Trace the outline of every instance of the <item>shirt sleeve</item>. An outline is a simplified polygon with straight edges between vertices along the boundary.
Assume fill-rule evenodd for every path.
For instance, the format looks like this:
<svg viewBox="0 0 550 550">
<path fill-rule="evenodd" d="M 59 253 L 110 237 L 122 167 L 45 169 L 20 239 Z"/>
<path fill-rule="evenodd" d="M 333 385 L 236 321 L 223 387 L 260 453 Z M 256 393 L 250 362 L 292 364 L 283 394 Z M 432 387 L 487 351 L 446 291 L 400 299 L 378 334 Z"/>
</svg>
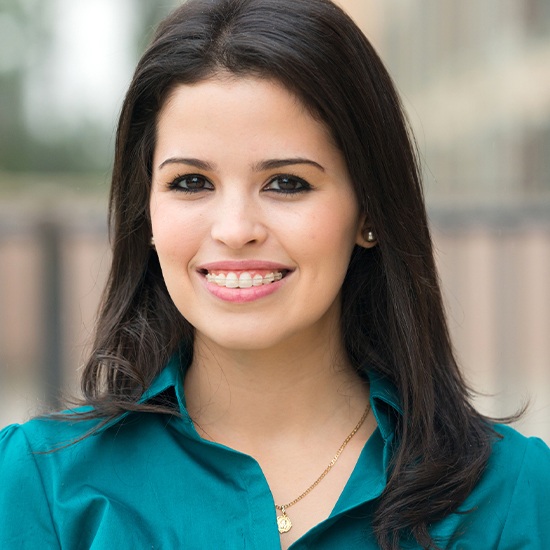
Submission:
<svg viewBox="0 0 550 550">
<path fill-rule="evenodd" d="M 50 508 L 46 495 L 42 478 L 36 464 L 34 455 L 21 426 L 13 425 L 0 431 L 0 548 L 15 548 L 23 550 L 34 550 L 38 548 L 59 549 L 60 546 L 52 519 Z"/>
<path fill-rule="evenodd" d="M 499 545 L 497 550 L 511 550 L 515 549 L 542 550 L 548 547 L 548 541 L 550 541 L 550 450 L 544 442 L 537 438 L 529 438 L 522 464 L 513 494 Z"/>
</svg>

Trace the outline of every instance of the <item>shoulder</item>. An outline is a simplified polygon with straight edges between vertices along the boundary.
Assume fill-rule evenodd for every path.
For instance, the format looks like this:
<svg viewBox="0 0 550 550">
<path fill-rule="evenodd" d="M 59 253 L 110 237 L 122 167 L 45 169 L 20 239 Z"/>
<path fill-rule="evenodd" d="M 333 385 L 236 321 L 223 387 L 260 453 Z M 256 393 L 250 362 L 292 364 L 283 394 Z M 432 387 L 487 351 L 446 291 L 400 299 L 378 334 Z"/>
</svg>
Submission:
<svg viewBox="0 0 550 550">
<path fill-rule="evenodd" d="M 540 483 L 550 489 L 550 448 L 540 439 L 536 437 L 526 437 L 507 425 L 495 425 L 495 431 L 498 437 L 493 444 L 492 454 L 487 467 L 489 473 L 501 474 L 505 473 L 508 479 L 515 475 L 519 478 L 526 475 L 532 475 L 537 477 Z"/>
<path fill-rule="evenodd" d="M 75 411 L 73 421 L 71 412 L 61 417 L 52 416 L 36 418 L 22 424 L 13 424 L 0 431 L 0 487 L 13 486 L 12 498 L 17 498 L 17 484 L 28 483 L 29 490 L 41 488 L 49 499 L 54 488 L 62 481 L 74 473 L 74 469 L 88 465 L 87 457 L 97 457 L 102 453 L 105 446 L 105 438 L 89 435 L 94 428 L 98 426 L 99 420 L 87 420 L 79 419 Z"/>
<path fill-rule="evenodd" d="M 544 498 L 550 493 L 550 449 L 541 439 L 534 437 L 526 437 L 509 426 L 495 425 L 496 437 L 493 444 L 492 452 L 485 471 L 476 489 L 479 494 L 491 493 L 493 501 L 498 500 L 503 507 L 513 505 L 525 500 L 534 501 Z"/>
<path fill-rule="evenodd" d="M 496 437 L 493 444 L 492 453 L 483 476 L 462 507 L 464 511 L 472 511 L 468 520 L 471 531 L 477 538 L 491 536 L 491 543 L 487 546 L 503 549 L 511 548 L 542 549 L 543 541 L 550 539 L 550 449 L 541 439 L 524 436 L 509 426 L 495 425 Z"/>
<path fill-rule="evenodd" d="M 168 421 L 160 415 L 148 413 L 134 413 L 123 415 L 105 424 L 101 419 L 87 419 L 78 413 L 90 411 L 83 408 L 57 415 L 36 418 L 23 424 L 14 424 L 0 431 L 0 464 L 7 470 L 29 471 L 31 464 L 44 480 L 44 484 L 47 490 L 53 486 L 63 478 L 68 482 L 77 470 L 93 469 L 94 462 L 104 462 L 115 457 L 126 457 L 129 448 L 138 448 L 143 451 L 160 437 Z M 4 477 L 0 468 L 0 479 Z"/>
<path fill-rule="evenodd" d="M 167 422 L 161 415 L 135 412 L 122 414 L 118 417 L 107 422 L 99 418 L 91 418 L 85 415 L 93 410 L 89 407 L 81 407 L 75 409 L 33 419 L 23 424 L 13 424 L 0 431 L 0 454 L 18 455 L 22 453 L 30 453 L 39 464 L 54 463 L 68 459 L 72 461 L 77 456 L 92 452 L 100 452 L 110 446 L 127 444 L 131 440 L 142 440 L 144 435 L 149 435 Z"/>
<path fill-rule="evenodd" d="M 545 541 L 550 538 L 550 449 L 541 439 L 524 436 L 512 428 L 504 425 L 494 425 L 495 433 L 490 457 L 483 474 L 467 498 L 456 513 L 448 516 L 436 525 L 433 531 L 434 536 L 445 542 L 444 547 L 448 549 L 469 548 L 505 549 L 514 548 L 543 550 Z"/>
<path fill-rule="evenodd" d="M 15 492 L 13 496 L 17 496 L 17 484 L 27 483 L 32 486 L 39 487 L 47 483 L 49 470 L 54 473 L 62 461 L 67 459 L 74 442 L 82 439 L 92 426 L 89 422 L 74 422 L 58 420 L 47 418 L 37 418 L 22 424 L 15 424 L 8 426 L 0 431 L 0 487 L 13 486 Z M 44 468 L 48 463 L 52 468 Z"/>
<path fill-rule="evenodd" d="M 0 496 L 0 548 L 34 548 L 39 547 L 58 548 L 59 544 L 51 513 L 51 502 L 44 488 L 44 480 L 36 461 L 35 454 L 25 433 L 24 426 L 12 425 L 0 431 Z"/>
<path fill-rule="evenodd" d="M 534 437 L 524 437 L 510 427 L 496 425 L 496 430 L 503 438 L 495 442 L 492 457 L 488 466 L 488 475 L 492 480 L 502 514 L 502 527 L 498 548 L 511 548 L 542 549 L 546 545 L 550 535 L 550 449 L 541 439 Z"/>
<path fill-rule="evenodd" d="M 125 466 L 136 456 L 142 456 L 147 437 L 160 422 L 153 414 L 143 418 L 133 414 L 126 422 L 121 422 L 94 435 L 89 435 L 91 430 L 98 426 L 98 420 L 76 420 L 72 420 L 70 415 L 62 419 L 54 417 L 34 419 L 24 424 L 9 426 L 0 431 L 0 548 L 61 548 L 62 526 L 71 523 L 67 518 L 72 517 L 74 525 L 86 525 L 86 499 L 80 496 L 74 501 L 74 493 L 98 480 L 106 490 L 125 474 Z M 147 461 L 143 463 L 139 474 L 144 478 L 146 474 Z M 134 453 L 130 452 L 139 442 L 142 446 Z M 117 462 L 123 459 L 128 461 L 121 465 Z M 72 503 L 66 507 L 59 502 Z"/>
<path fill-rule="evenodd" d="M 0 462 L 1 466 L 0 471 L 5 473 L 8 469 L 12 469 L 19 463 L 21 458 L 29 454 L 29 446 L 26 438 L 20 425 L 16 424 L 8 426 L 0 431 Z"/>
<path fill-rule="evenodd" d="M 13 424 L 0 431 L 0 447 L 3 451 L 15 453 L 23 451 L 29 451 L 33 453 L 47 453 L 66 446 L 81 439 L 89 433 L 100 422 L 96 420 L 78 420 L 78 412 L 84 412 L 84 408 L 71 412 L 67 412 L 62 419 L 54 415 L 35 418 L 23 424 Z M 73 421 L 70 417 L 75 416 Z"/>
<path fill-rule="evenodd" d="M 492 456 L 488 465 L 488 472 L 506 480 L 509 491 L 513 491 L 511 504 L 516 505 L 528 501 L 545 500 L 541 504 L 548 513 L 547 519 L 550 527 L 550 487 L 550 449 L 545 442 L 536 437 L 525 437 L 509 426 L 496 425 L 495 430 L 502 437 L 494 443 Z"/>
</svg>

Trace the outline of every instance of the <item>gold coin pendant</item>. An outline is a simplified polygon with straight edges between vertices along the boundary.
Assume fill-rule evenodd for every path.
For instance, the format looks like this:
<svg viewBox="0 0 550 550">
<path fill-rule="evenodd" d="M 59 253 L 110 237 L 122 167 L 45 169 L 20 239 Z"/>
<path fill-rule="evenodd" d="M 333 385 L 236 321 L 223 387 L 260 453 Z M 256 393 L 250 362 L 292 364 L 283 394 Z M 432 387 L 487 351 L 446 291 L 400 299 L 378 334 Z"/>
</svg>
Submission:
<svg viewBox="0 0 550 550">
<path fill-rule="evenodd" d="M 277 522 L 279 533 L 283 534 L 287 532 L 291 529 L 292 525 L 291 521 L 290 520 L 286 514 L 282 514 L 284 515 L 277 516 Z"/>
</svg>

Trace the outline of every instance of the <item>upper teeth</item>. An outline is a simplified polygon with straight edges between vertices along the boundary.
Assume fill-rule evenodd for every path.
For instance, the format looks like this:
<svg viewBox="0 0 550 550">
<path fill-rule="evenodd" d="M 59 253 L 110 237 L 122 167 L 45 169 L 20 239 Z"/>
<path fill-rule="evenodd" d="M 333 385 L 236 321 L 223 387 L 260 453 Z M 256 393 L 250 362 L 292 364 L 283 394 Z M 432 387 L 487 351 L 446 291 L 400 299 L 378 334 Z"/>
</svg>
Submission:
<svg viewBox="0 0 550 550">
<path fill-rule="evenodd" d="M 234 272 L 222 273 L 207 273 L 206 278 L 208 282 L 218 284 L 216 285 L 231 288 L 249 288 L 253 286 L 259 286 L 272 283 L 273 282 L 282 279 L 283 275 L 281 271 L 275 271 L 266 274 L 265 277 L 257 273 L 253 275 L 249 272 L 243 272 L 239 274 Z"/>
</svg>

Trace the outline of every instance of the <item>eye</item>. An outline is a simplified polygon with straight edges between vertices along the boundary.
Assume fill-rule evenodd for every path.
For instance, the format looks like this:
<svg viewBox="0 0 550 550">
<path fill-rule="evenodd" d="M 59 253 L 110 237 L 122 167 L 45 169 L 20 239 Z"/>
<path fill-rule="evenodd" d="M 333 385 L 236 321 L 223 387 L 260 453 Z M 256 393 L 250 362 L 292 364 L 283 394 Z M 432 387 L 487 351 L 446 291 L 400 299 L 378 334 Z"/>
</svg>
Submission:
<svg viewBox="0 0 550 550">
<path fill-rule="evenodd" d="M 291 175 L 277 175 L 270 180 L 268 184 L 264 188 L 264 190 L 287 194 L 295 194 L 311 190 L 311 185 L 301 178 Z"/>
<path fill-rule="evenodd" d="M 213 190 L 214 188 L 211 182 L 203 176 L 196 174 L 188 174 L 190 175 L 177 176 L 173 181 L 169 183 L 169 187 L 175 190 L 190 193 L 195 193 L 207 190 Z"/>
</svg>

